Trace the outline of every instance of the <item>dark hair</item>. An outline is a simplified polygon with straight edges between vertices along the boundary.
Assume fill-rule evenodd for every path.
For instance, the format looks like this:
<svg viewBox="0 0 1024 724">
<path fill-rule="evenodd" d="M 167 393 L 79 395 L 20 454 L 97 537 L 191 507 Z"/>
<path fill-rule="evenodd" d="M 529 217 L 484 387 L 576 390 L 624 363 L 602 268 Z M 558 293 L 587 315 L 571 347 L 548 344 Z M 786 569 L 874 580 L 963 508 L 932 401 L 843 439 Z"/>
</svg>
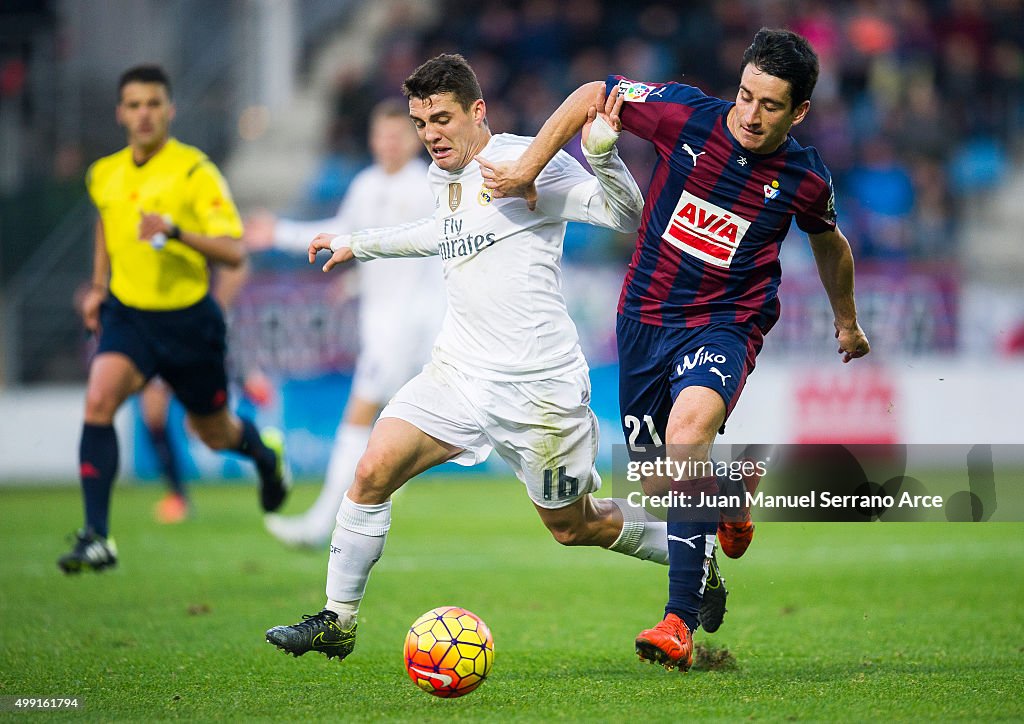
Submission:
<svg viewBox="0 0 1024 724">
<path fill-rule="evenodd" d="M 819 70 L 818 57 L 806 38 L 787 30 L 762 28 L 756 34 L 751 45 L 744 52 L 740 69 L 741 75 L 747 64 L 752 64 L 762 72 L 790 83 L 792 104 L 794 108 L 810 98 L 817 81 Z"/>
<path fill-rule="evenodd" d="M 133 82 L 144 83 L 157 83 L 163 85 L 167 92 L 168 97 L 171 97 L 171 84 L 169 79 L 162 67 L 155 65 L 141 65 L 130 68 L 121 75 L 118 86 L 118 97 L 120 98 L 121 92 L 126 85 Z"/>
<path fill-rule="evenodd" d="M 482 98 L 482 94 L 479 83 L 474 71 L 464 57 L 458 54 L 441 54 L 419 66 L 403 83 L 402 92 L 408 98 L 425 99 L 436 94 L 451 93 L 464 110 L 468 110 L 475 101 Z"/>
</svg>

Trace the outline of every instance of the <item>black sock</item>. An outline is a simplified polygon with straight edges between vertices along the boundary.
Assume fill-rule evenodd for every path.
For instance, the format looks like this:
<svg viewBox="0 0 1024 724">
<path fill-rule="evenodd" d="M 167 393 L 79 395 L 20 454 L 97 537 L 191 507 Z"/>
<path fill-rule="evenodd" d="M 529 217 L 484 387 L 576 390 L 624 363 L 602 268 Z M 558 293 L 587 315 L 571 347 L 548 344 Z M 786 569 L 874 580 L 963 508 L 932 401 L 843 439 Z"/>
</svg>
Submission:
<svg viewBox="0 0 1024 724">
<path fill-rule="evenodd" d="M 669 596 L 665 614 L 674 613 L 682 619 L 692 633 L 696 632 L 706 574 L 705 561 L 710 557 L 717 529 L 719 514 L 717 506 L 703 506 L 699 508 L 681 507 L 670 509 L 667 524 L 667 531 L 669 539 Z M 714 476 L 677 482 L 677 492 L 686 493 L 691 506 L 698 505 L 702 494 L 713 495 L 717 493 L 717 486 Z"/>
<path fill-rule="evenodd" d="M 236 451 L 252 459 L 259 468 L 273 468 L 277 464 L 276 454 L 262 442 L 259 432 L 253 423 L 247 418 L 240 418 L 242 425 L 242 435 Z"/>
<path fill-rule="evenodd" d="M 81 486 L 83 491 L 86 527 L 91 529 L 97 534 L 104 537 L 108 535 L 109 510 L 113 483 L 117 472 L 119 452 L 117 437 L 113 425 L 94 425 L 86 423 L 83 427 L 79 450 Z"/>
<path fill-rule="evenodd" d="M 177 495 L 185 496 L 185 488 L 181 478 L 180 469 L 176 455 L 166 428 L 161 426 L 160 428 L 148 428 L 148 432 L 161 469 L 167 480 L 170 490 Z"/>
</svg>

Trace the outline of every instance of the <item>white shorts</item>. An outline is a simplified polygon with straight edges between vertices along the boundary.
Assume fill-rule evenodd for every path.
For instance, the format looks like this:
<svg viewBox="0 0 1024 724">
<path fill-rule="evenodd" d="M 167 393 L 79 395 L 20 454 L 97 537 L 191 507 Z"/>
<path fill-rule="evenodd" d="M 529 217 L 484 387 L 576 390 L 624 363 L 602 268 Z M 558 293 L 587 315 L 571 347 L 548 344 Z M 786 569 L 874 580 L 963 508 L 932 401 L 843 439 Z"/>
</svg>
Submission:
<svg viewBox="0 0 1024 724">
<path fill-rule="evenodd" d="M 598 422 L 589 407 L 590 387 L 588 369 L 585 363 L 559 374 L 557 378 L 519 382 L 485 380 L 464 375 L 453 367 L 434 360 L 400 390 L 379 416 L 405 420 L 430 436 L 464 450 L 453 461 L 466 466 L 483 462 L 494 449 L 512 468 L 516 475 L 526 486 L 531 500 L 539 507 L 551 509 L 561 508 L 600 488 L 601 480 L 594 465 L 598 447 Z"/>
<path fill-rule="evenodd" d="M 420 306 L 408 305 L 396 310 L 393 305 L 365 304 L 360 309 L 360 347 L 352 387 L 352 395 L 383 405 L 407 382 L 420 372 L 430 359 L 433 346 L 440 329 L 443 307 L 425 301 Z"/>
</svg>

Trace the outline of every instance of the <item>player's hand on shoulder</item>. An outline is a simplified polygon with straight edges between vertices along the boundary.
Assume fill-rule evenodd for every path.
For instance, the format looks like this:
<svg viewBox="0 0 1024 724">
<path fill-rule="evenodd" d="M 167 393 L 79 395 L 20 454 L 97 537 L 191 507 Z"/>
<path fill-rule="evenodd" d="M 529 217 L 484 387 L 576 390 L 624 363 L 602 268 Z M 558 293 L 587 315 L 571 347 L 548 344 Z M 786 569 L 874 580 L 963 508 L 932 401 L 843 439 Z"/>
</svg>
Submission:
<svg viewBox="0 0 1024 724">
<path fill-rule="evenodd" d="M 843 355 L 843 363 L 847 363 L 852 360 L 867 355 L 870 351 L 870 345 L 866 335 L 858 323 L 854 322 L 852 326 L 843 326 L 835 321 L 835 337 L 839 342 L 838 353 Z"/>
<path fill-rule="evenodd" d="M 337 235 L 338 234 L 319 233 L 311 242 L 308 249 L 308 258 L 310 263 L 314 263 L 317 254 L 324 249 L 333 253 L 323 267 L 324 272 L 330 271 L 334 267 L 352 260 L 355 256 L 350 247 L 351 241 L 351 235 L 347 234 Z"/>
<path fill-rule="evenodd" d="M 522 172 L 517 162 L 492 162 L 479 155 L 474 158 L 479 163 L 485 187 L 491 190 L 495 198 L 517 197 L 525 199 L 530 210 L 534 210 L 537 202 L 537 191 L 535 183 Z"/>
<path fill-rule="evenodd" d="M 620 113 L 624 99 L 617 86 L 604 99 L 602 108 L 596 105 L 591 106 L 588 111 L 588 118 L 581 131 L 582 142 L 585 150 L 592 155 L 602 155 L 612 150 L 615 145 L 622 130 L 622 126 Z"/>
</svg>

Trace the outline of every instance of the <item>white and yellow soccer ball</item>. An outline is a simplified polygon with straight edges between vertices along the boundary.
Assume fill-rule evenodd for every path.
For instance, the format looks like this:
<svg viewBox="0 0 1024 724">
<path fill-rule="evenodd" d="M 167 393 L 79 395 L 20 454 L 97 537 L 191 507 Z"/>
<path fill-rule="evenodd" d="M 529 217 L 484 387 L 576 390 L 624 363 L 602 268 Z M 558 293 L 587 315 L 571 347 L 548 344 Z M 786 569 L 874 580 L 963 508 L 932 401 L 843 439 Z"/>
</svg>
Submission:
<svg viewBox="0 0 1024 724">
<path fill-rule="evenodd" d="M 477 616 L 464 608 L 453 606 L 442 606 L 426 612 L 413 623 L 405 639 L 404 654 L 406 670 L 411 680 L 423 691 L 442 698 L 454 698 L 470 693 L 482 683 L 491 670 L 494 654 L 493 637 L 487 625 Z"/>
</svg>

